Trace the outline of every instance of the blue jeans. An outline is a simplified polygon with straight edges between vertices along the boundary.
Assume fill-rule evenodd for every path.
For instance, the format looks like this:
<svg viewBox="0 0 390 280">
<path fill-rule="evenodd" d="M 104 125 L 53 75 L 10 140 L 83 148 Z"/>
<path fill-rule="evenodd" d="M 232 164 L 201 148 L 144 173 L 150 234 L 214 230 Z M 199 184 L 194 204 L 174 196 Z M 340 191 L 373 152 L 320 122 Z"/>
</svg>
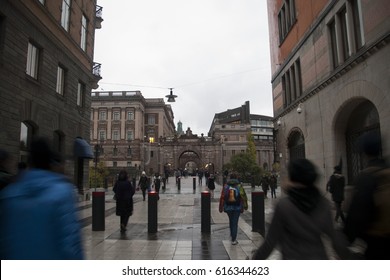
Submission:
<svg viewBox="0 0 390 280">
<path fill-rule="evenodd" d="M 229 220 L 230 232 L 232 240 L 230 241 L 235 241 L 237 237 L 238 227 L 238 222 L 240 215 L 240 210 L 236 210 L 238 211 L 227 211 L 227 216 L 228 214 Z"/>
</svg>

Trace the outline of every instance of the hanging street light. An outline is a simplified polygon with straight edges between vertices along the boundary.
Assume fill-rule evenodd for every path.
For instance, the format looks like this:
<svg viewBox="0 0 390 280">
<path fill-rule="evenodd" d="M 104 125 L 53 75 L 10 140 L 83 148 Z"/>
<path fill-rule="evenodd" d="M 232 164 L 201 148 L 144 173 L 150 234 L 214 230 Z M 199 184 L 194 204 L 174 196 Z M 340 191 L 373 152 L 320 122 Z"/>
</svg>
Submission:
<svg viewBox="0 0 390 280">
<path fill-rule="evenodd" d="M 177 95 L 174 95 L 173 92 L 173 88 L 169 88 L 170 90 L 170 94 L 165 96 L 167 97 L 165 98 L 168 98 L 167 102 L 175 102 L 175 98 L 177 98 Z"/>
</svg>

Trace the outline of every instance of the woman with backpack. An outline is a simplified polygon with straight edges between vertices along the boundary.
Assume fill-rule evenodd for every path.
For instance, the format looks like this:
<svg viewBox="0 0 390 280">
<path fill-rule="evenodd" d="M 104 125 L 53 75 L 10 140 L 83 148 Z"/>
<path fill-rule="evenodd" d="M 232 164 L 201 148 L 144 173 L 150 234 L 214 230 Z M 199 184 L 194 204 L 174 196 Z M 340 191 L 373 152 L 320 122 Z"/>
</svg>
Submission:
<svg viewBox="0 0 390 280">
<path fill-rule="evenodd" d="M 229 218 L 229 223 L 232 246 L 238 244 L 237 238 L 238 228 L 238 222 L 240 215 L 243 211 L 248 209 L 247 196 L 244 189 L 238 179 L 237 174 L 231 174 L 230 178 L 225 186 L 223 186 L 221 193 L 219 205 L 219 213 L 226 212 Z"/>
</svg>

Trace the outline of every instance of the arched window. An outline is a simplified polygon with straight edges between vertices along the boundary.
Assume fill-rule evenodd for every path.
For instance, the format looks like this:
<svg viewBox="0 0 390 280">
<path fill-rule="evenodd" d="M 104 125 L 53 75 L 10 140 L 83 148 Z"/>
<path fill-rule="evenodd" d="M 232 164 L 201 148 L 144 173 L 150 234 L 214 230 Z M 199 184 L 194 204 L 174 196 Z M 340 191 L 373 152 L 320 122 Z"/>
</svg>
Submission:
<svg viewBox="0 0 390 280">
<path fill-rule="evenodd" d="M 291 133 L 288 139 L 288 144 L 290 160 L 292 160 L 300 158 L 305 158 L 305 146 L 303 134 L 302 135 L 301 131 L 296 130 Z"/>
<path fill-rule="evenodd" d="M 365 101 L 356 107 L 352 112 L 350 116 L 348 121 L 346 133 L 347 165 L 348 179 L 348 183 L 353 183 L 356 177 L 359 173 L 366 165 L 362 156 L 359 150 L 358 144 L 358 140 L 361 135 L 368 133 L 374 132 L 380 135 L 380 131 L 379 116 L 377 111 L 374 105 L 370 101 Z"/>
</svg>

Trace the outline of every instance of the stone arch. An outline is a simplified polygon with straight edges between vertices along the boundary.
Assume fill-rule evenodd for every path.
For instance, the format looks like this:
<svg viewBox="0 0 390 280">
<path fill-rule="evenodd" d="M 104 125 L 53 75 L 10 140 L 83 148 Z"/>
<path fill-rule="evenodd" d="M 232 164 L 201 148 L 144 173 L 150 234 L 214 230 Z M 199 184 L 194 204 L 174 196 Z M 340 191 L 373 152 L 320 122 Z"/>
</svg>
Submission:
<svg viewBox="0 0 390 280">
<path fill-rule="evenodd" d="M 334 151 L 335 162 L 341 158 L 344 164 L 344 168 L 343 173 L 347 175 L 347 181 L 349 184 L 353 182 L 357 174 L 358 174 L 365 164 L 361 154 L 358 149 L 358 138 L 363 134 L 373 131 L 380 134 L 380 120 L 379 113 L 376 106 L 369 99 L 356 97 L 344 102 L 335 115 L 333 124 L 333 128 L 335 140 Z"/>
<path fill-rule="evenodd" d="M 378 112 L 379 119 L 385 124 L 390 123 L 390 112 L 389 108 L 390 104 L 390 94 L 384 92 L 373 84 L 369 82 L 361 80 L 357 80 L 347 84 L 336 93 L 323 98 L 327 98 L 331 97 L 328 107 L 324 108 L 324 110 L 328 111 L 328 115 L 334 117 L 331 121 L 331 126 L 334 137 L 333 141 L 331 141 L 334 158 L 330 160 L 335 163 L 339 160 L 339 156 L 335 152 L 345 147 L 345 146 L 342 140 L 347 124 L 348 118 L 353 110 L 363 102 L 370 101 L 375 107 Z M 383 138 L 388 139 L 390 138 L 390 131 L 383 130 L 382 133 Z M 388 151 L 389 147 L 383 146 L 384 150 Z"/>
<path fill-rule="evenodd" d="M 183 170 L 187 169 L 191 169 L 189 171 L 191 174 L 195 172 L 195 169 L 199 168 L 201 165 L 201 160 L 199 154 L 193 149 L 186 149 L 182 151 L 181 151 L 178 158 L 178 167 Z"/>
<path fill-rule="evenodd" d="M 304 135 L 301 129 L 297 127 L 294 127 L 290 132 L 287 138 L 287 143 L 289 160 L 291 160 L 299 158 L 305 158 L 305 140 Z"/>
</svg>

